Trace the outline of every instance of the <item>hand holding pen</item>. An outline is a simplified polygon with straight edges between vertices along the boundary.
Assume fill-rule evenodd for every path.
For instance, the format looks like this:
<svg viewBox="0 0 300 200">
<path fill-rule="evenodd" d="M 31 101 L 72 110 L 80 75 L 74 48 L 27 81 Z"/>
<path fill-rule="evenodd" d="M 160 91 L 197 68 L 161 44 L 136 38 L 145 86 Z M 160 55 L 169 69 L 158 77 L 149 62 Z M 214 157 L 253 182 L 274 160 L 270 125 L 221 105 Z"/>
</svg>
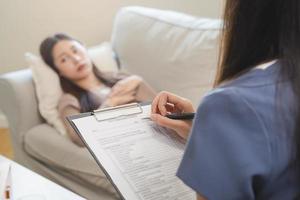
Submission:
<svg viewBox="0 0 300 200">
<path fill-rule="evenodd" d="M 171 129 L 177 132 L 178 135 L 187 140 L 187 138 L 192 126 L 192 120 L 194 116 L 194 109 L 191 101 L 171 93 L 167 92 L 160 92 L 154 99 L 152 103 L 151 114 L 151 119 L 155 122 L 160 125 Z"/>
</svg>

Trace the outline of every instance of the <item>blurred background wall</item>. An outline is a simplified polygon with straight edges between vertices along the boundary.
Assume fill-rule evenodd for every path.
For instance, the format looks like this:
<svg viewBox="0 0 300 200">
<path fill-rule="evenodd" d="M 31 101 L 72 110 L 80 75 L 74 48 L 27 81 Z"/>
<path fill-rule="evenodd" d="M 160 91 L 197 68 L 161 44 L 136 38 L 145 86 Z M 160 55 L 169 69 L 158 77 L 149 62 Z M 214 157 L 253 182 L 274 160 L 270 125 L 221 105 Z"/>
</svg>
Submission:
<svg viewBox="0 0 300 200">
<path fill-rule="evenodd" d="M 65 32 L 80 40 L 88 46 L 96 45 L 104 41 L 110 40 L 114 16 L 119 9 L 124 6 L 135 5 L 150 7 L 154 8 L 172 10 L 182 12 L 196 16 L 203 17 L 219 18 L 221 13 L 221 0 L 62 0 L 0 0 L 0 74 L 19 69 L 26 68 L 26 64 L 24 58 L 24 53 L 28 51 L 38 54 L 38 47 L 41 41 L 47 36 L 56 32 Z M 6 126 L 6 122 L 0 110 L 0 127 Z"/>
<path fill-rule="evenodd" d="M 220 12 L 220 0 L 62 0 L 6 0 L 0 0 L 0 73 L 11 71 L 25 67 L 25 62 L 23 56 L 24 52 L 29 51 L 36 53 L 38 52 L 38 46 L 42 39 L 48 35 L 58 31 L 65 32 L 82 41 L 89 46 L 97 44 L 105 40 L 109 41 L 114 17 L 118 9 L 123 6 L 134 5 L 139 5 L 163 9 L 175 10 L 193 15 L 217 18 Z"/>
</svg>

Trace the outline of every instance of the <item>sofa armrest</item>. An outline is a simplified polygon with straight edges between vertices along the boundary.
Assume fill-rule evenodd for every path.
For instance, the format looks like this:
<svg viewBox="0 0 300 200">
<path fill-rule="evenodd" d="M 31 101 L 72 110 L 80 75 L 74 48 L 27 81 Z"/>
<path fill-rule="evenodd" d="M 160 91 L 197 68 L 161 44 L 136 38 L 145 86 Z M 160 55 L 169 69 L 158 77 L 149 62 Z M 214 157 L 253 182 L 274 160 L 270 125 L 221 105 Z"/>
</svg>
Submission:
<svg viewBox="0 0 300 200">
<path fill-rule="evenodd" d="M 38 105 L 32 77 L 31 70 L 27 69 L 17 71 L 4 74 L 0 75 L 0 91 L 1 95 L 0 102 L 0 108 L 6 116 L 9 124 L 12 141 L 16 155 L 16 150 L 22 147 L 23 138 L 23 134 L 28 130 L 33 127 L 43 122 L 43 120 L 38 110 Z"/>
</svg>

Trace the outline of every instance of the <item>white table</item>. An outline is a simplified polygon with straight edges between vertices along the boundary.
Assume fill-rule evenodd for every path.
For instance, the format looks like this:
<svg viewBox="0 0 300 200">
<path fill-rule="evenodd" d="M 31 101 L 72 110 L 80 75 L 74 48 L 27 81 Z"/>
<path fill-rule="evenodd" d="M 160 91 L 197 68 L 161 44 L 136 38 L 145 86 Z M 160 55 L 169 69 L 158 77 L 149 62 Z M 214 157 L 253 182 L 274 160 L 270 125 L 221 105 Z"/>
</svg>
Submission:
<svg viewBox="0 0 300 200">
<path fill-rule="evenodd" d="M 12 199 L 17 200 L 23 197 L 32 195 L 43 196 L 45 200 L 86 200 L 86 199 L 64 188 L 53 182 L 22 166 L 13 161 L 6 158 L 0 155 L 0 163 L 7 162 L 11 163 L 12 185 L 11 183 L 12 191 Z"/>
</svg>

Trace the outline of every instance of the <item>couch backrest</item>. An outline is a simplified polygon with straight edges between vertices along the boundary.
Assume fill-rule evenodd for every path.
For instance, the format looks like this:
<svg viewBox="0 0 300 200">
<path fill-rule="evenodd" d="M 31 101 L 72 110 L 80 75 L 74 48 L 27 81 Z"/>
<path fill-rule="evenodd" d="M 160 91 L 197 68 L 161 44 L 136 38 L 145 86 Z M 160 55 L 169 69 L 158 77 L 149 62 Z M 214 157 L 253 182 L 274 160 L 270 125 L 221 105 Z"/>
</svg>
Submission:
<svg viewBox="0 0 300 200">
<path fill-rule="evenodd" d="M 211 89 L 217 64 L 217 57 L 221 20 L 215 19 L 199 18 L 171 11 L 166 11 L 140 7 L 125 7 L 120 10 L 116 17 L 112 37 L 112 45 L 119 59 L 122 69 L 131 73 L 140 75 L 154 87 L 157 91 L 164 90 L 170 91 L 185 97 L 191 99 L 196 106 L 204 93 Z"/>
</svg>

